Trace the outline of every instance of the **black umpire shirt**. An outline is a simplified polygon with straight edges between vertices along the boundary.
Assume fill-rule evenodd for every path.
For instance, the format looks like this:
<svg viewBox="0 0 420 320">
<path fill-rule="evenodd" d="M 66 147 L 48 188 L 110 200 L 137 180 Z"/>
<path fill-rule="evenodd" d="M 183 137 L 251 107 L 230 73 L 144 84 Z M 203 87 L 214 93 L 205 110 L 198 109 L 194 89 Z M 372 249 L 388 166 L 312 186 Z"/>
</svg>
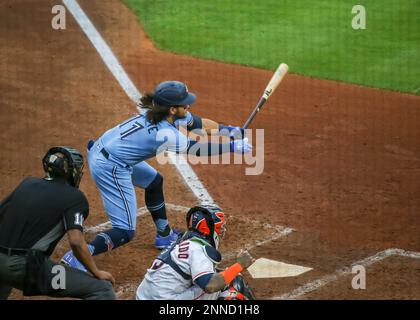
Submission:
<svg viewBox="0 0 420 320">
<path fill-rule="evenodd" d="M 23 180 L 17 188 L 6 198 L 0 204 L 0 246 L 5 248 L 24 249 L 32 248 L 45 252 L 46 255 L 50 256 L 54 250 L 55 246 L 68 230 L 73 229 L 78 229 L 83 232 L 83 222 L 87 217 L 89 212 L 88 201 L 84 195 L 80 190 L 69 185 L 63 179 L 45 180 L 47 179 L 29 177 Z"/>
</svg>

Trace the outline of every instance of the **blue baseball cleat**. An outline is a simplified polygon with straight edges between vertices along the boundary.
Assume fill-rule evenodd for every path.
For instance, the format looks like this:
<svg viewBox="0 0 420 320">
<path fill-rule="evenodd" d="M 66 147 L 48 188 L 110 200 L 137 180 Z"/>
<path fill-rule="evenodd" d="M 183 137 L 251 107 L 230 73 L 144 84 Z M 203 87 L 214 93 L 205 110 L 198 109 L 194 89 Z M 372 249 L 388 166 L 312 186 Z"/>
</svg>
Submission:
<svg viewBox="0 0 420 320">
<path fill-rule="evenodd" d="M 158 235 L 156 235 L 155 240 L 155 247 L 159 249 L 164 249 L 168 247 L 174 242 L 177 240 L 181 232 L 176 230 L 172 229 L 169 235 L 165 237 Z"/>
<path fill-rule="evenodd" d="M 60 262 L 63 264 L 85 272 L 88 272 L 84 265 L 77 260 L 72 251 L 68 251 L 62 258 Z"/>
</svg>

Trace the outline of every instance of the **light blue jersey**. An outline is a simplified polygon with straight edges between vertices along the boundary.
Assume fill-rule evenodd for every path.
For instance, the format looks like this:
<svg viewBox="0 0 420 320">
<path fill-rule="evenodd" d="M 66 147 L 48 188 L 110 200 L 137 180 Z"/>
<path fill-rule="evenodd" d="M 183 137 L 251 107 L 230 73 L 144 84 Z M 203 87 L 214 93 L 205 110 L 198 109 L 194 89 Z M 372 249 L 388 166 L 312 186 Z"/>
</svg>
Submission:
<svg viewBox="0 0 420 320">
<path fill-rule="evenodd" d="M 207 156 L 229 152 L 233 152 L 235 146 L 234 142 L 216 145 L 211 142 L 190 141 L 187 136 L 186 131 L 203 129 L 203 119 L 187 111 L 196 100 L 195 94 L 189 92 L 186 85 L 178 81 L 164 81 L 156 87 L 154 93 L 143 101 L 150 101 L 154 105 L 168 108 L 166 115 L 171 116 L 170 107 L 183 107 L 184 111 L 177 109 L 176 114 L 185 115 L 183 119 L 176 119 L 172 125 L 166 119 L 154 124 L 147 120 L 147 113 L 152 111 L 143 108 L 138 114 L 110 129 L 95 141 L 89 141 L 88 146 L 87 159 L 91 175 L 97 186 L 101 195 L 105 210 L 110 220 L 112 228 L 99 233 L 89 245 L 89 251 L 94 255 L 109 251 L 131 241 L 135 233 L 137 216 L 137 200 L 135 186 L 144 189 L 145 204 L 152 217 L 156 228 L 155 247 L 159 249 L 165 248 L 177 239 L 178 233 L 170 227 L 167 218 L 163 188 L 164 178 L 150 165 L 146 161 L 165 151 L 180 153 L 189 152 L 196 156 Z M 63 260 L 70 263 L 76 259 L 70 251 Z"/>
<path fill-rule="evenodd" d="M 188 112 L 186 118 L 177 120 L 172 124 L 165 120 L 162 121 L 157 124 L 153 124 L 146 119 L 145 113 L 137 115 L 120 124 L 104 133 L 100 139 L 102 145 L 109 154 L 126 164 L 132 166 L 142 161 L 152 158 L 158 153 L 164 151 L 181 152 L 185 152 L 188 146 L 188 138 L 177 129 L 180 125 L 186 127 L 188 122 L 192 121 L 192 115 Z M 164 148 L 160 148 L 164 144 Z"/>
<path fill-rule="evenodd" d="M 179 125 L 185 127 L 193 122 L 193 116 L 188 112 L 186 118 L 178 119 L 172 124 L 165 120 L 154 125 L 146 119 L 146 113 L 136 115 L 104 133 L 88 150 L 88 162 L 91 174 L 101 194 L 104 206 L 113 227 L 125 230 L 136 230 L 136 225 L 137 204 L 134 186 L 146 189 L 158 175 L 156 169 L 149 165 L 145 160 L 155 157 L 157 153 L 165 151 L 186 152 L 190 141 L 183 133 L 178 130 Z M 148 210 L 158 210 L 164 205 L 164 201 L 148 206 Z"/>
</svg>

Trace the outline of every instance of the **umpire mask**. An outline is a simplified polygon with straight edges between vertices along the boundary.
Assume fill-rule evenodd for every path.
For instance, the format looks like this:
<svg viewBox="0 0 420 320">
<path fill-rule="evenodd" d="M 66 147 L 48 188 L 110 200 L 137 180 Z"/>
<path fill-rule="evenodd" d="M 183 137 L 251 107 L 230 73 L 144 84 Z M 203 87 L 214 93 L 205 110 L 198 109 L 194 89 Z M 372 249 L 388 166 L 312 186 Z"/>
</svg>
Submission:
<svg viewBox="0 0 420 320">
<path fill-rule="evenodd" d="M 70 185 L 74 187 L 78 188 L 82 177 L 83 173 L 84 162 L 82 154 L 77 150 L 73 148 L 65 146 L 59 146 L 50 148 L 43 159 L 43 167 L 46 174 L 53 178 L 56 177 L 60 177 L 65 178 Z"/>
</svg>

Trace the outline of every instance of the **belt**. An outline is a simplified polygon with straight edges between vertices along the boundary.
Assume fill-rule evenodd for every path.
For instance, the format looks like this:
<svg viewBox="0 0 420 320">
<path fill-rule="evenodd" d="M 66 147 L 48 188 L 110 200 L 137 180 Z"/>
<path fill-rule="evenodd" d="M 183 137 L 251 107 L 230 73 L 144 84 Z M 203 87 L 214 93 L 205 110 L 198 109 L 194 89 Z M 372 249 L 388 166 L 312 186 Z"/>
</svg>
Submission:
<svg viewBox="0 0 420 320">
<path fill-rule="evenodd" d="M 123 167 L 129 167 L 129 165 L 124 162 L 111 154 L 104 148 L 102 142 L 98 142 L 97 146 L 99 150 L 99 151 L 106 159 L 114 162 Z"/>
<path fill-rule="evenodd" d="M 123 167 L 129 167 L 129 165 L 128 165 L 124 162 L 115 157 L 110 154 L 109 153 L 105 148 L 102 148 L 100 151 L 101 154 L 108 160 L 113 161 L 113 162 L 118 164 Z"/>
<path fill-rule="evenodd" d="M 2 253 L 8 256 L 17 255 L 21 255 L 19 256 L 26 255 L 28 253 L 29 249 L 18 249 L 10 248 L 0 247 L 0 253 Z"/>
<path fill-rule="evenodd" d="M 108 159 L 109 159 L 109 153 L 104 149 L 106 148 L 102 148 L 100 151 L 105 158 Z"/>
</svg>

